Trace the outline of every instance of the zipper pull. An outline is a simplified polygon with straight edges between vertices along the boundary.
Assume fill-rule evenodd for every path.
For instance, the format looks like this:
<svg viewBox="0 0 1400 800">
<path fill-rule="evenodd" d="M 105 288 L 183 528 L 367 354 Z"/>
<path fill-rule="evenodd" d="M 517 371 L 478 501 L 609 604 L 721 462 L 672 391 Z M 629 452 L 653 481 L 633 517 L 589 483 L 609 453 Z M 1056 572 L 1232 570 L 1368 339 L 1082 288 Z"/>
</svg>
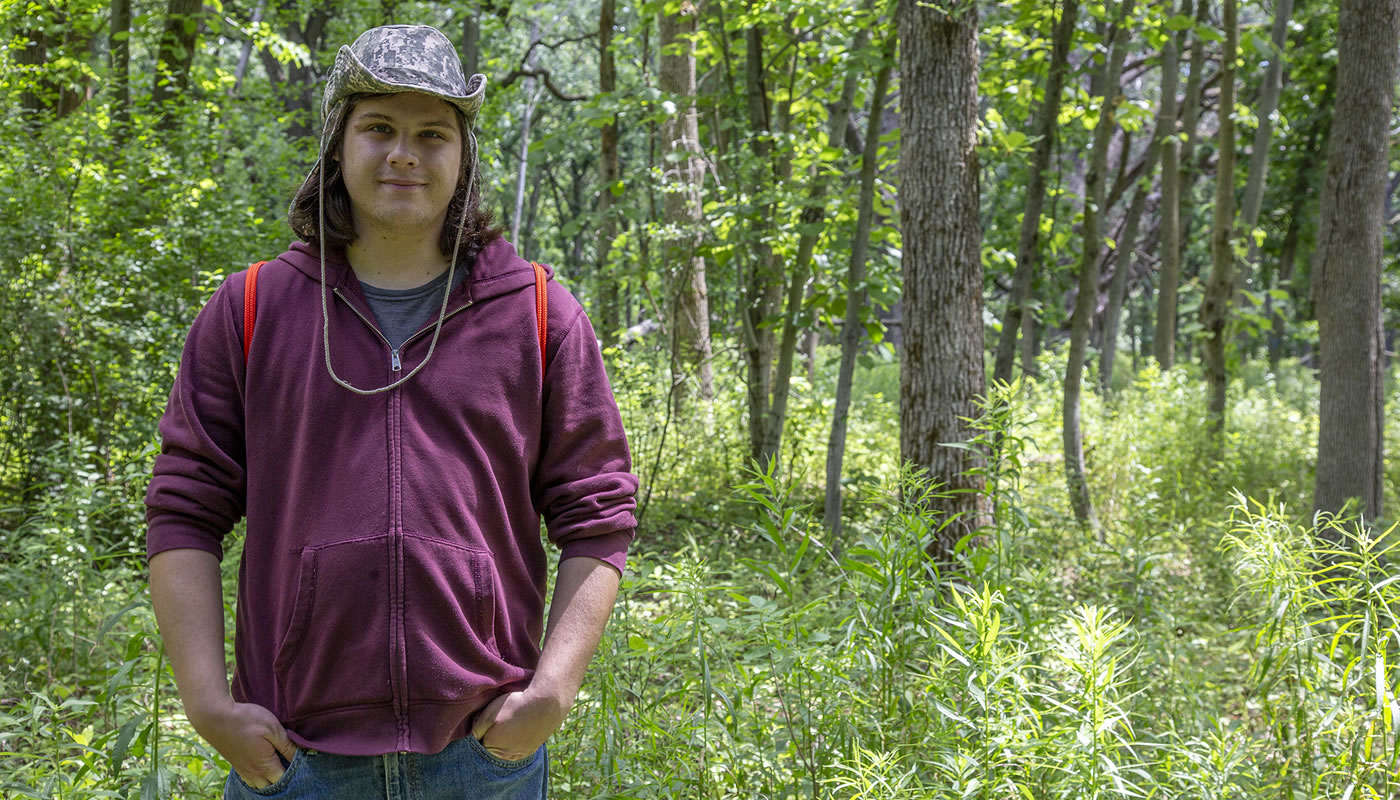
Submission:
<svg viewBox="0 0 1400 800">
<path fill-rule="evenodd" d="M 401 371 L 401 362 L 399 352 L 397 349 L 391 350 L 391 367 L 392 371 L 397 372 Z"/>
</svg>

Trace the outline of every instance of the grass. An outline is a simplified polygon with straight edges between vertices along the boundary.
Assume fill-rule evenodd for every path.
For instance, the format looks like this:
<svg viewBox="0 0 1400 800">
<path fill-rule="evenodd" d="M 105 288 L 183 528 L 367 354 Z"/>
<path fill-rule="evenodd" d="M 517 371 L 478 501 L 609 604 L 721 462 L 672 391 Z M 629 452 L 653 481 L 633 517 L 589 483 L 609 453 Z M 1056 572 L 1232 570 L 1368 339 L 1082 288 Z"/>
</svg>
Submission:
<svg viewBox="0 0 1400 800">
<path fill-rule="evenodd" d="M 1205 395 L 1190 370 L 1144 371 L 1112 398 L 1085 402 L 1089 473 L 1104 535 L 1083 535 L 1067 509 L 1058 443 L 1059 391 L 1052 376 L 1017 387 L 985 422 L 982 444 L 1001 443 L 986 471 L 996 515 L 982 546 L 963 548 L 956 569 L 939 571 L 922 556 L 937 524 L 917 500 L 933 488 L 897 466 L 897 416 L 888 365 L 869 368 L 853 411 L 847 480 L 849 519 L 844 542 L 828 541 L 820 523 L 825 430 L 830 410 L 823 381 L 797 381 L 782 473 L 744 472 L 740 385 L 725 385 L 709 419 L 669 420 L 652 364 L 639 355 L 616 353 L 612 370 L 649 506 L 611 624 L 573 714 L 552 743 L 555 796 L 574 798 L 803 798 L 1392 797 L 1399 789 L 1400 580 L 1385 565 L 1400 533 L 1382 528 L 1363 534 L 1348 518 L 1304 519 L 1316 431 L 1315 390 L 1306 375 L 1249 375 L 1232 387 L 1226 457 L 1211 465 L 1200 421 Z M 58 487 L 4 538 L 0 578 L 0 793 L 17 797 L 218 797 L 226 767 L 192 732 L 179 710 L 130 543 L 103 533 L 93 519 L 120 519 L 139 529 L 139 483 L 104 495 L 101 475 Z"/>
</svg>

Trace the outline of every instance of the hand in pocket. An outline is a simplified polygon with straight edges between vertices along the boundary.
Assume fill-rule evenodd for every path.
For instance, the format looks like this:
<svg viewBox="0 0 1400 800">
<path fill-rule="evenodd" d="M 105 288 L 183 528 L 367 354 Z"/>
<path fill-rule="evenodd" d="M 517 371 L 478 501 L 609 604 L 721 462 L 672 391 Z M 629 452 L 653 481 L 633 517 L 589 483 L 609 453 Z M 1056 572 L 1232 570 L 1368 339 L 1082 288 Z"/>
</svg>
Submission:
<svg viewBox="0 0 1400 800">
<path fill-rule="evenodd" d="M 528 690 L 521 692 L 512 692 L 499 696 L 479 712 L 473 724 L 472 733 L 493 756 L 508 761 L 520 761 L 533 755 L 557 729 L 563 721 L 566 711 L 552 698 L 533 694 Z"/>
<path fill-rule="evenodd" d="M 227 704 L 191 719 L 200 735 L 227 760 L 244 783 L 253 788 L 264 788 L 277 782 L 298 750 L 287 736 L 286 730 L 272 712 L 258 704 L 230 702 Z"/>
</svg>

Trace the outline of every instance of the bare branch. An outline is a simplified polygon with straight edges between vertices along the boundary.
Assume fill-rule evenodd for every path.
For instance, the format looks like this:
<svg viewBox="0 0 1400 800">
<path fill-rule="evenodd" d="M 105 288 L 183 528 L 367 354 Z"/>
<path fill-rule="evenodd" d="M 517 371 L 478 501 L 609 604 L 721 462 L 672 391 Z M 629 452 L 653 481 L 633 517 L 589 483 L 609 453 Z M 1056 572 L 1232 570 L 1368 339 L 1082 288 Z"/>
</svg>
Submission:
<svg viewBox="0 0 1400 800">
<path fill-rule="evenodd" d="M 523 67 L 527 64 L 535 47 L 540 46 L 553 50 L 565 44 L 579 42 L 597 38 L 597 32 L 592 32 L 573 37 L 567 37 L 558 41 L 553 43 L 541 41 L 533 42 L 521 58 L 520 63 Z"/>
<path fill-rule="evenodd" d="M 572 102 L 589 100 L 590 96 L 569 94 L 561 90 L 553 83 L 550 71 L 545 69 L 515 69 L 502 80 L 498 82 L 498 88 L 505 88 L 512 84 L 516 79 L 524 77 L 534 77 L 541 78 L 548 91 L 561 101 Z"/>
</svg>

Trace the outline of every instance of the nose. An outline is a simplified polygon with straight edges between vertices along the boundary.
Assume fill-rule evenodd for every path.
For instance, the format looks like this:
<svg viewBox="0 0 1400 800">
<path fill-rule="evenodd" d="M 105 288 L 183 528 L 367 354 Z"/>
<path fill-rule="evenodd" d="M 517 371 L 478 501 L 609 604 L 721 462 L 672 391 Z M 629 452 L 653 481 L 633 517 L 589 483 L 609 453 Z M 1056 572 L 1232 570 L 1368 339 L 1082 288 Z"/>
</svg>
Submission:
<svg viewBox="0 0 1400 800">
<path fill-rule="evenodd" d="M 387 159 L 394 168 L 410 168 L 416 166 L 419 158 L 413 148 L 414 140 L 412 136 L 396 136 Z"/>
</svg>

